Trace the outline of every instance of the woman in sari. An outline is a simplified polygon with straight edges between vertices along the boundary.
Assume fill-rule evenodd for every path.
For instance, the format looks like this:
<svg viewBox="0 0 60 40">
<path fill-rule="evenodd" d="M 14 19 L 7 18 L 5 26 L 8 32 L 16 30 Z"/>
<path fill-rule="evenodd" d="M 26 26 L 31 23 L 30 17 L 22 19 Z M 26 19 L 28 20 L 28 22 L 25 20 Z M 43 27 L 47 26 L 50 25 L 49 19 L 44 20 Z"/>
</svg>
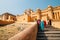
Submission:
<svg viewBox="0 0 60 40">
<path fill-rule="evenodd" d="M 38 31 L 40 31 L 41 28 L 40 25 L 41 20 L 37 20 Z"/>
<path fill-rule="evenodd" d="M 44 29 L 44 22 L 45 21 L 41 20 L 40 27 L 41 27 L 41 31 L 45 30 Z"/>
</svg>

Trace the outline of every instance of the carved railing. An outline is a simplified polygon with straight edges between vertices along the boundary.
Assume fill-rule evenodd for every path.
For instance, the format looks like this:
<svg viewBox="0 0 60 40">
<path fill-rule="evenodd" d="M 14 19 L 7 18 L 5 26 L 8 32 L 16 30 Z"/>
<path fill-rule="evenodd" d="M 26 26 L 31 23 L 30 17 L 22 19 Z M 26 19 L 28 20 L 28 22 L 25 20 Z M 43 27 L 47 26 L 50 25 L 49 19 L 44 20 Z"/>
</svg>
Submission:
<svg viewBox="0 0 60 40">
<path fill-rule="evenodd" d="M 17 34 L 9 39 L 7 40 L 36 40 L 37 34 L 37 24 L 32 22 L 30 27 L 29 27 L 25 29 L 21 32 Z"/>
</svg>

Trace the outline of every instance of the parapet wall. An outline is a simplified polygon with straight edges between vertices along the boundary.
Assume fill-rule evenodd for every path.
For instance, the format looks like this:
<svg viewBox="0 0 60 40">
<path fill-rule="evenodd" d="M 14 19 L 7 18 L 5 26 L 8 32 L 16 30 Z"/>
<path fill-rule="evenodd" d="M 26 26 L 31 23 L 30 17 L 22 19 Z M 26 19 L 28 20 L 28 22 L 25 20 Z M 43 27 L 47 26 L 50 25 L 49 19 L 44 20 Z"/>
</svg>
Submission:
<svg viewBox="0 0 60 40">
<path fill-rule="evenodd" d="M 37 32 L 37 24 L 36 23 L 32 23 L 32 26 L 31 26 L 27 28 L 21 32 L 17 34 L 9 39 L 7 40 L 36 40 Z"/>
<path fill-rule="evenodd" d="M 0 25 L 4 25 L 14 23 L 14 21 L 4 21 L 0 20 Z"/>
<path fill-rule="evenodd" d="M 52 26 L 56 28 L 60 28 L 60 21 L 52 21 Z"/>
</svg>

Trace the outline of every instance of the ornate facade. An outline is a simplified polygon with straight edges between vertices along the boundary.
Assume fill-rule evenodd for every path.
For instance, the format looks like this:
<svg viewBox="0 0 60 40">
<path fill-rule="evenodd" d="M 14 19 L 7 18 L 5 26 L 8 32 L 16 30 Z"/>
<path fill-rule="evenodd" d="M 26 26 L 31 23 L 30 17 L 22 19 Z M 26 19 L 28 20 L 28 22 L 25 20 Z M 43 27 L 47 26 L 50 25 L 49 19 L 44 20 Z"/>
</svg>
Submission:
<svg viewBox="0 0 60 40">
<path fill-rule="evenodd" d="M 7 12 L 1 15 L 0 16 L 0 20 L 7 21 L 16 21 L 16 16 L 11 14 Z"/>
<path fill-rule="evenodd" d="M 16 22 L 14 21 L 21 22 L 33 22 L 39 19 L 42 20 L 46 20 L 44 21 L 48 22 L 48 20 L 60 21 L 60 6 L 55 7 L 49 6 L 45 9 L 44 10 L 40 10 L 38 7 L 36 10 L 37 11 L 34 11 L 30 9 L 25 10 L 23 14 L 19 15 L 16 16 L 8 13 L 3 13 L 5 14 L 0 15 L 0 20 L 7 21 L 12 21 Z"/>
<path fill-rule="evenodd" d="M 13 23 L 16 21 L 16 16 L 11 14 L 7 12 L 1 15 L 0 16 L 0 25 L 3 25 Z"/>
<path fill-rule="evenodd" d="M 54 7 L 53 7 L 49 5 L 46 9 L 42 10 L 41 11 L 38 7 L 34 13 L 34 11 L 30 9 L 26 10 L 25 11 L 22 15 L 16 16 L 17 17 L 17 21 L 24 22 L 24 21 L 27 22 L 31 22 L 35 21 L 39 19 L 47 21 L 50 19 L 51 20 L 60 20 L 60 6 Z"/>
</svg>

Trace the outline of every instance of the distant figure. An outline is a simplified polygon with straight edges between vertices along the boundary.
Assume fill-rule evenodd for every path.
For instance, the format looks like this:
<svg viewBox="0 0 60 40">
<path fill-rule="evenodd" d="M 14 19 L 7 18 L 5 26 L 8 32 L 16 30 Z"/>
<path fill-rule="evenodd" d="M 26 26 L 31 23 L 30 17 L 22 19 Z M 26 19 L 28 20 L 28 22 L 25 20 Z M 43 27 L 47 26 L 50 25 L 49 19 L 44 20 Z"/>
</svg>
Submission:
<svg viewBox="0 0 60 40">
<path fill-rule="evenodd" d="M 40 24 L 41 28 L 41 31 L 45 30 L 44 29 L 44 21 L 42 19 Z"/>
<path fill-rule="evenodd" d="M 51 25 L 51 20 L 49 20 L 48 25 Z"/>
<path fill-rule="evenodd" d="M 49 20 L 50 24 L 51 26 L 51 20 Z"/>
<path fill-rule="evenodd" d="M 41 28 L 40 25 L 41 20 L 37 20 L 38 31 L 40 31 Z"/>
<path fill-rule="evenodd" d="M 37 20 L 37 24 L 39 25 L 41 20 Z"/>
<path fill-rule="evenodd" d="M 44 27 L 46 27 L 46 21 L 44 19 Z"/>
</svg>

